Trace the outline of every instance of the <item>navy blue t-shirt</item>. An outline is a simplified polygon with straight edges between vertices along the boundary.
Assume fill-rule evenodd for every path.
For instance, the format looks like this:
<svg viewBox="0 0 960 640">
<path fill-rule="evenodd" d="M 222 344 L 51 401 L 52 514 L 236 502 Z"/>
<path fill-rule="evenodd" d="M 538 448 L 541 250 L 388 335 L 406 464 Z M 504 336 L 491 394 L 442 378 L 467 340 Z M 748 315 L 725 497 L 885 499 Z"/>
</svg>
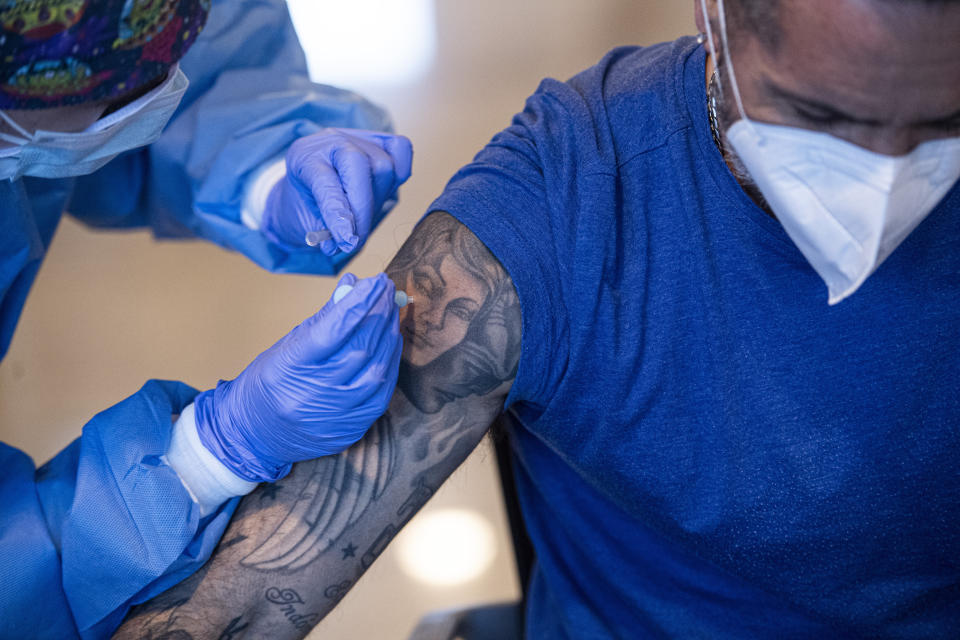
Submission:
<svg viewBox="0 0 960 640">
<path fill-rule="evenodd" d="M 957 186 L 854 296 L 834 307 L 827 306 L 827 289 L 779 225 L 748 198 L 731 175 L 712 140 L 706 109 L 704 51 L 690 38 L 650 47 L 618 49 L 567 83 L 546 79 L 513 123 L 456 176 L 430 210 L 446 210 L 468 226 L 504 264 L 517 288 L 523 315 L 522 357 L 507 403 L 522 423 L 510 436 L 516 454 L 519 497 L 538 558 L 528 597 L 528 638 L 642 638 L 959 637 L 960 629 L 960 190 Z"/>
</svg>

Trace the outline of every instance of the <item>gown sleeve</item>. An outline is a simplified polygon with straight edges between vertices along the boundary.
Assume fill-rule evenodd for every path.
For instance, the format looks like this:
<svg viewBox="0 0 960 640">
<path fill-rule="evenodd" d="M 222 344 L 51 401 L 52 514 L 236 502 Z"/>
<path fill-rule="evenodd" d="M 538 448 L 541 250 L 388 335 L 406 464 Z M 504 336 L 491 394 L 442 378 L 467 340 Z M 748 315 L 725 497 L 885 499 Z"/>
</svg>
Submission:
<svg viewBox="0 0 960 640">
<path fill-rule="evenodd" d="M 94 417 L 84 428 L 81 437 L 36 471 L 28 455 L 0 443 L 0 609 L 0 638 L 108 638 L 120 624 L 131 606 L 145 601 L 195 572 L 210 556 L 239 501 L 235 498 L 205 517 L 163 457 L 169 446 L 173 417 L 191 402 L 197 391 L 177 382 L 150 381 L 136 394 Z"/>
<path fill-rule="evenodd" d="M 67 211 L 89 226 L 118 228 L 151 227 L 157 238 L 202 237 L 228 249 L 241 252 L 259 265 L 274 272 L 330 274 L 339 270 L 351 257 L 342 254 L 332 258 L 307 247 L 299 251 L 286 251 L 241 222 L 241 209 L 245 191 L 256 171 L 280 158 L 293 141 L 331 126 L 386 131 L 392 128 L 386 112 L 354 93 L 310 82 L 304 56 L 284 0 L 214 0 L 206 27 L 180 64 L 191 83 L 182 103 L 159 139 L 149 147 L 126 153 L 91 175 L 79 178 Z M 389 202 L 374 222 L 378 222 L 395 202 Z"/>
</svg>

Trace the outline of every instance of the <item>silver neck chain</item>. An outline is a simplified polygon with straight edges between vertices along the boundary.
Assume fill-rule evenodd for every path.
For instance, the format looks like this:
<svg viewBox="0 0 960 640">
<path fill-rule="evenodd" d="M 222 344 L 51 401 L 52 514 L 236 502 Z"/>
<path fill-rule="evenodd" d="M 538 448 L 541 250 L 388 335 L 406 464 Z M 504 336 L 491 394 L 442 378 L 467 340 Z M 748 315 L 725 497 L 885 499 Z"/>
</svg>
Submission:
<svg viewBox="0 0 960 640">
<path fill-rule="evenodd" d="M 716 69 L 709 80 L 707 91 L 707 103 L 711 132 L 716 146 L 720 153 L 724 154 L 724 146 L 719 131 L 719 126 L 717 112 L 717 100 L 715 88 L 715 83 L 717 75 Z"/>
</svg>

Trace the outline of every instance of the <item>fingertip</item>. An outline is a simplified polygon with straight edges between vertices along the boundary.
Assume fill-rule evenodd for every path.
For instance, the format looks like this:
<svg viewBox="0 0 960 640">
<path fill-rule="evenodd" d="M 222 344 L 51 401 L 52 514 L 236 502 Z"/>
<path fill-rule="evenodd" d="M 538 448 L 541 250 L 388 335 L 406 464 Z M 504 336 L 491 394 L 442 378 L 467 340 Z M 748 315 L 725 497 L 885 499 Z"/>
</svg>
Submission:
<svg viewBox="0 0 960 640">
<path fill-rule="evenodd" d="M 350 298 L 344 298 L 342 302 L 350 304 L 349 306 L 361 309 L 365 316 L 369 309 L 372 309 L 378 300 L 383 296 L 387 286 L 380 275 L 356 280 L 353 291 L 349 294 Z"/>
<path fill-rule="evenodd" d="M 356 233 L 356 221 L 353 212 L 345 211 L 338 214 L 332 224 L 331 228 L 338 250 L 348 253 L 356 249 L 359 243 L 359 238 Z"/>
<path fill-rule="evenodd" d="M 346 241 L 342 244 L 337 247 L 339 251 L 348 254 L 356 251 L 359 246 L 360 242 L 357 236 L 353 235 Z"/>
<path fill-rule="evenodd" d="M 337 284 L 337 288 L 346 285 L 355 286 L 358 280 L 357 276 L 354 274 L 349 272 L 342 275 Z"/>
<path fill-rule="evenodd" d="M 382 289 L 379 294 L 379 300 L 386 304 L 389 312 L 398 317 L 398 313 L 392 313 L 398 310 L 395 299 L 396 289 L 395 285 L 391 279 L 384 273 L 380 273 L 375 278 L 381 283 Z"/>
<path fill-rule="evenodd" d="M 400 135 L 392 138 L 389 143 L 389 151 L 394 160 L 397 180 L 397 186 L 407 181 L 412 173 L 413 147 L 411 140 L 405 136 Z"/>
<path fill-rule="evenodd" d="M 395 285 L 391 278 L 385 272 L 381 272 L 375 275 L 377 279 L 386 282 L 384 283 L 392 289 L 390 290 L 395 290 Z"/>
<path fill-rule="evenodd" d="M 329 257 L 334 257 L 339 251 L 336 242 L 331 238 L 324 241 L 319 245 L 319 250 Z"/>
</svg>

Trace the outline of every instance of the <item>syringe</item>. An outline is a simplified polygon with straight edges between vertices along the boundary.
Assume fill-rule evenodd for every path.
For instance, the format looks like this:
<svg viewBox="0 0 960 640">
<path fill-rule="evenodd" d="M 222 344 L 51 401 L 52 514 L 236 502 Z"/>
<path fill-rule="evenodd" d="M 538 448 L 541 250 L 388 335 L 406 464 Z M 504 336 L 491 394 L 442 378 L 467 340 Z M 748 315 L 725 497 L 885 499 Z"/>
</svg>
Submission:
<svg viewBox="0 0 960 640">
<path fill-rule="evenodd" d="M 320 230 L 310 231 L 306 232 L 305 240 L 306 244 L 311 247 L 315 247 L 323 242 L 332 238 L 332 233 L 326 229 L 318 229 Z"/>
<path fill-rule="evenodd" d="M 351 285 L 344 284 L 336 289 L 333 295 L 333 300 L 334 304 L 338 303 L 344 297 L 355 288 Z M 396 290 L 394 299 L 397 305 L 401 308 L 412 302 L 412 298 L 409 297 L 406 292 L 400 290 Z"/>
</svg>

